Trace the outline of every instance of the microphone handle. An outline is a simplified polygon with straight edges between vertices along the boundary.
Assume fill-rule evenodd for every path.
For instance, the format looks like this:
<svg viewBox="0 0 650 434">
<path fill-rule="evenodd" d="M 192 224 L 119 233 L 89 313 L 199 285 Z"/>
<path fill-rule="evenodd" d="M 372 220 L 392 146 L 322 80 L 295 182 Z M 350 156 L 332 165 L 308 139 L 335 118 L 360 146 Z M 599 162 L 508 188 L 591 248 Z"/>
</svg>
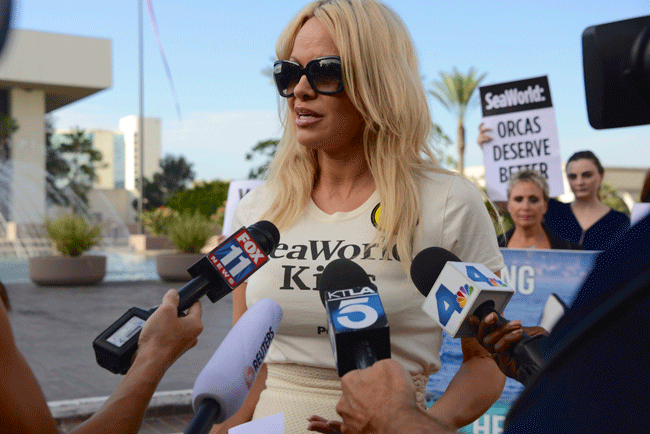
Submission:
<svg viewBox="0 0 650 434">
<path fill-rule="evenodd" d="M 201 275 L 198 275 L 178 290 L 179 297 L 180 299 L 178 309 L 179 314 L 186 310 L 207 293 L 210 287 L 210 281 L 205 277 Z"/>
<path fill-rule="evenodd" d="M 210 288 L 210 281 L 202 275 L 199 275 L 191 280 L 178 290 L 179 298 L 178 314 L 179 316 L 193 304 L 207 293 Z M 157 309 L 160 305 L 157 305 L 147 311 L 148 315 L 151 316 Z"/>
<path fill-rule="evenodd" d="M 495 304 L 493 300 L 487 300 L 480 305 L 476 308 L 473 314 L 479 318 L 479 320 L 483 320 L 483 318 L 492 312 L 496 313 L 498 320 L 496 324 L 493 328 L 497 328 L 508 323 L 508 320 L 503 317 L 499 312 L 495 310 Z"/>
<path fill-rule="evenodd" d="M 377 360 L 376 356 L 369 341 L 364 339 L 358 343 L 355 353 L 355 361 L 357 369 L 364 369 L 369 367 L 373 365 Z"/>
<path fill-rule="evenodd" d="M 546 336 L 542 335 L 538 335 L 533 337 L 522 331 L 522 336 L 520 340 L 510 347 L 509 352 L 513 356 L 517 363 L 519 374 L 517 380 L 524 385 L 528 385 L 536 376 L 544 365 L 545 361 L 544 357 Z M 498 317 L 497 323 L 493 328 L 495 329 L 509 322 L 494 309 L 494 303 L 491 299 L 480 305 L 474 313 L 481 321 L 488 313 L 495 312 Z"/>
<path fill-rule="evenodd" d="M 197 411 L 184 432 L 184 434 L 207 434 L 212 428 L 220 413 L 221 409 L 219 404 L 215 399 L 207 398 L 201 402 Z"/>
</svg>

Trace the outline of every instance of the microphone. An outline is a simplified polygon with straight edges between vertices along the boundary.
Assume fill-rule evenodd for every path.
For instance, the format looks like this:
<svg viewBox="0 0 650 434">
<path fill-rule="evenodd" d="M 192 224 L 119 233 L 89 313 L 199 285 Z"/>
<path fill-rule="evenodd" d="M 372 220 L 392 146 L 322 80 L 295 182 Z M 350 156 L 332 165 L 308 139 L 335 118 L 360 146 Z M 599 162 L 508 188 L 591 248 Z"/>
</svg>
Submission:
<svg viewBox="0 0 650 434">
<path fill-rule="evenodd" d="M 338 259 L 329 263 L 325 268 L 317 286 L 328 317 L 328 329 L 339 377 L 352 370 L 368 368 L 378 360 L 391 358 L 389 327 L 384 310 L 375 285 L 371 283 L 369 277 L 362 267 L 347 259 Z"/>
<path fill-rule="evenodd" d="M 483 315 L 495 310 L 503 310 L 516 290 L 510 288 L 485 266 L 477 263 L 462 263 L 459 258 L 452 253 L 442 248 L 436 247 L 430 247 L 418 253 L 410 266 L 411 278 L 417 288 L 427 298 L 422 306 L 424 312 L 436 321 L 449 334 L 454 338 L 463 337 L 475 337 L 468 323 L 468 317 L 473 314 L 478 316 L 475 312 L 479 306 L 483 305 L 481 312 L 491 306 L 493 310 L 487 310 Z"/>
<path fill-rule="evenodd" d="M 495 329 L 509 322 L 498 312 L 503 310 L 515 291 L 510 288 L 485 266 L 473 263 L 462 263 L 458 257 L 443 248 L 431 247 L 420 252 L 414 259 L 411 265 L 411 277 L 416 287 L 426 298 L 422 306 L 423 311 L 438 323 L 448 333 L 453 337 L 474 337 L 467 318 L 473 314 L 481 320 L 491 312 L 495 312 L 498 318 Z M 539 372 L 545 360 L 542 335 L 532 337 L 523 332 L 521 339 L 510 348 L 510 352 L 517 362 L 519 373 L 517 380 L 525 385 Z M 454 295 L 449 288 L 459 288 Z"/>
<path fill-rule="evenodd" d="M 282 310 L 279 304 L 270 299 L 261 299 L 249 308 L 240 318 L 227 335 L 194 382 L 192 404 L 195 414 L 184 434 L 208 433 L 214 423 L 220 423 L 231 417 L 239 410 L 246 398 L 264 360 L 282 318 Z"/>
<path fill-rule="evenodd" d="M 246 228 L 242 227 L 187 270 L 193 278 L 178 291 L 180 300 L 178 310 L 179 316 L 206 293 L 212 303 L 215 303 L 229 293 L 268 261 L 268 257 L 276 248 L 280 239 L 279 232 L 275 225 L 267 221 L 260 221 Z M 158 307 L 147 310 L 133 307 L 98 336 L 93 342 L 93 346 L 98 364 L 102 367 L 116 374 L 125 374 L 129 369 L 136 350 L 140 332 L 145 322 Z"/>
</svg>

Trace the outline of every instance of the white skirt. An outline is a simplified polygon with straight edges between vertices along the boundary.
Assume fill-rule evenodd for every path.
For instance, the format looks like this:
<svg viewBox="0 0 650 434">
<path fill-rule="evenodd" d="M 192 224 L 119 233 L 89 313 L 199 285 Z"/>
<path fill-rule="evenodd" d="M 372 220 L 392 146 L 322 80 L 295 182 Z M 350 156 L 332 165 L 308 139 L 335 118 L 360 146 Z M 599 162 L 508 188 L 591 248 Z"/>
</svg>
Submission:
<svg viewBox="0 0 650 434">
<path fill-rule="evenodd" d="M 317 415 L 329 420 L 341 420 L 335 409 L 341 395 L 341 382 L 335 369 L 319 368 L 294 364 L 282 364 L 272 363 L 267 364 L 268 372 L 266 383 L 266 389 L 262 391 L 253 416 L 253 420 L 284 412 L 284 434 L 301 434 L 310 433 L 307 429 L 307 418 L 313 415 Z M 421 375 L 412 376 L 416 386 L 416 398 L 418 403 L 426 410 L 425 396 L 428 377 Z"/>
</svg>

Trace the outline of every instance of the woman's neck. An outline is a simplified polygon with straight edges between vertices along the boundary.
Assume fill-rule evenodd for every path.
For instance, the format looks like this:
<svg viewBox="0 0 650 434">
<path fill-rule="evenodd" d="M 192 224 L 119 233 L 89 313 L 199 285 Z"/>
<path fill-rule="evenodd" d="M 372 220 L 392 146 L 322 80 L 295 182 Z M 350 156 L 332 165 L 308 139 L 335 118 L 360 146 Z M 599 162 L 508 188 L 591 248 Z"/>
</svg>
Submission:
<svg viewBox="0 0 650 434">
<path fill-rule="evenodd" d="M 597 209 L 605 206 L 599 199 L 597 195 L 586 198 L 580 198 L 576 197 L 574 201 L 572 202 L 571 206 L 575 209 L 587 210 L 588 209 Z"/>
<path fill-rule="evenodd" d="M 549 242 L 546 234 L 541 224 L 528 227 L 516 227 L 508 243 L 508 247 L 515 248 L 523 248 L 536 247 L 545 248 Z"/>
<path fill-rule="evenodd" d="M 344 155 L 331 156 L 323 152 L 318 152 L 318 170 L 312 194 L 312 198 L 318 207 L 326 212 L 331 213 L 339 211 L 349 211 L 355 209 L 366 201 L 375 192 L 375 182 L 362 152 L 348 152 Z"/>
</svg>

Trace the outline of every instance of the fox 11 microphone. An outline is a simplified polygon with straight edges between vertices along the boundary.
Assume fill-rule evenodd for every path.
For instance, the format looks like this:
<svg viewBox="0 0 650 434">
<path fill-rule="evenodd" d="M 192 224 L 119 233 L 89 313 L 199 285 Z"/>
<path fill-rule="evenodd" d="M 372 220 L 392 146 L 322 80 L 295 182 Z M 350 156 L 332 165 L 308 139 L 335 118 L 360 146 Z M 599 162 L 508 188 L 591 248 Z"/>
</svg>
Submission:
<svg viewBox="0 0 650 434">
<path fill-rule="evenodd" d="M 378 360 L 391 358 L 389 326 L 376 286 L 372 284 L 368 275 L 359 265 L 347 259 L 338 259 L 329 263 L 325 268 L 319 281 L 318 288 L 322 302 L 326 310 L 328 321 L 328 329 L 339 377 L 350 371 L 368 367 Z"/>
<path fill-rule="evenodd" d="M 265 358 L 282 318 L 282 310 L 279 304 L 270 299 L 261 299 L 254 304 L 243 314 L 224 339 L 197 378 L 194 385 L 192 404 L 195 414 L 184 434 L 203 434 L 208 432 L 215 423 L 221 423 L 237 412 L 245 400 Z"/>
<path fill-rule="evenodd" d="M 258 221 L 247 228 L 242 227 L 188 269 L 192 279 L 179 290 L 179 315 L 206 294 L 213 304 L 229 293 L 268 261 L 268 257 L 276 248 L 280 239 L 279 232 L 275 225 L 267 221 Z M 136 351 L 140 332 L 145 322 L 157 307 L 146 310 L 133 307 L 98 336 L 93 343 L 97 361 L 100 366 L 116 374 L 125 374 L 131 366 L 132 358 Z"/>
<path fill-rule="evenodd" d="M 481 320 L 491 312 L 495 312 L 499 321 L 492 328 L 497 328 L 509 322 L 498 312 L 504 309 L 515 291 L 504 283 L 493 273 L 482 264 L 464 263 L 452 253 L 445 249 L 437 247 L 430 247 L 417 254 L 411 265 L 411 278 L 418 289 L 426 298 L 421 308 L 448 333 L 454 337 L 475 337 L 468 323 L 469 315 L 475 315 Z M 539 372 L 544 363 L 544 344 L 545 336 L 541 335 L 532 337 L 523 332 L 522 338 L 510 350 L 517 363 L 519 371 L 518 381 L 525 385 Z"/>
</svg>

